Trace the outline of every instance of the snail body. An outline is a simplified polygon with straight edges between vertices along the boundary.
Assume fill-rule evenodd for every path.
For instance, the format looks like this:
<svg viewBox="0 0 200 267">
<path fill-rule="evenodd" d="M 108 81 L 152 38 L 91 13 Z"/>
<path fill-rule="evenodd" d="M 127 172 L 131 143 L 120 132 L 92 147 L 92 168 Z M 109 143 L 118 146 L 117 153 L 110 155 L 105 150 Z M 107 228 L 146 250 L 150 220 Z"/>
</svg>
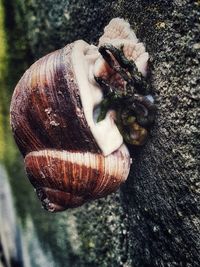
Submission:
<svg viewBox="0 0 200 267">
<path fill-rule="evenodd" d="M 115 122 L 116 118 L 115 110 L 109 109 L 102 121 L 97 121 L 98 109 L 103 99 L 104 95 L 102 88 L 97 81 L 106 77 L 112 85 L 113 77 L 118 79 L 116 72 L 110 68 L 100 53 L 98 47 L 79 40 L 47 55 L 35 62 L 24 74 L 16 86 L 11 103 L 11 124 L 15 140 L 24 158 L 26 171 L 30 181 L 35 188 L 36 192 L 44 207 L 51 212 L 63 210 L 79 206 L 88 201 L 105 196 L 117 190 L 122 182 L 126 181 L 130 168 L 130 157 L 127 149 L 123 142 L 123 138 Z M 113 19 L 107 27 L 99 43 L 101 45 L 108 41 L 118 47 L 120 40 L 130 48 L 126 50 L 131 54 L 130 43 L 137 46 L 137 40 L 128 23 L 121 19 Z M 138 67 L 145 73 L 148 57 L 139 44 L 140 51 L 139 55 L 145 64 L 138 63 Z M 113 25 L 113 20 L 121 25 L 120 37 L 115 34 L 110 38 L 108 33 L 114 28 L 115 33 L 116 22 Z M 119 85 L 125 84 L 120 80 Z M 127 36 L 127 30 L 131 31 Z M 136 53 L 132 47 L 132 52 Z"/>
</svg>

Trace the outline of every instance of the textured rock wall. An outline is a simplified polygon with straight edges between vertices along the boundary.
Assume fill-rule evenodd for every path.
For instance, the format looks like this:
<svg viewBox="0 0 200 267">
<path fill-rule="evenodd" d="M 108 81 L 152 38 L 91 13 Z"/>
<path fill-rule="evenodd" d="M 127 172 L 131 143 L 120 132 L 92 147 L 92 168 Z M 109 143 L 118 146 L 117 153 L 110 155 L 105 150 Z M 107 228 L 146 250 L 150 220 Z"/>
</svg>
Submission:
<svg viewBox="0 0 200 267">
<path fill-rule="evenodd" d="M 80 208 L 60 214 L 48 214 L 39 208 L 32 195 L 30 209 L 18 202 L 18 209 L 22 208 L 26 217 L 28 213 L 32 218 L 42 245 L 47 250 L 51 250 L 56 266 L 98 266 L 102 267 L 111 266 L 132 266 L 136 267 L 153 266 L 186 266 L 195 267 L 200 266 L 200 207 L 198 165 L 199 134 L 198 130 L 199 116 L 199 69 L 200 51 L 199 28 L 200 2 L 191 0 L 155 1 L 136 0 L 132 1 L 104 1 L 46 0 L 42 1 L 36 0 L 25 1 L 18 0 L 12 9 L 23 18 L 24 27 L 33 60 L 74 40 L 81 39 L 95 43 L 102 32 L 103 28 L 111 18 L 119 16 L 128 20 L 137 34 L 141 41 L 145 42 L 147 50 L 152 57 L 152 83 L 157 99 L 158 112 L 156 122 L 152 130 L 148 143 L 140 151 L 130 148 L 133 161 L 131 172 L 127 181 L 118 192 L 104 199 L 87 204 Z"/>
</svg>

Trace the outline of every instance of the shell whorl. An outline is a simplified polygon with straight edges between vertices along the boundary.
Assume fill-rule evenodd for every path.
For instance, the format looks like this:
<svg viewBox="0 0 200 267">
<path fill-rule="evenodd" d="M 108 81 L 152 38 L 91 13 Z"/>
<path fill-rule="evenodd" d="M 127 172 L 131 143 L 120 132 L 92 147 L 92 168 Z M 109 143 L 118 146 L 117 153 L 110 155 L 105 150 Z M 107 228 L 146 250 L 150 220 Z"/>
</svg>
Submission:
<svg viewBox="0 0 200 267">
<path fill-rule="evenodd" d="M 52 150 L 43 150 L 29 153 L 25 158 L 26 171 L 32 184 L 36 189 L 38 196 L 47 210 L 54 211 L 58 211 L 79 206 L 88 201 L 103 197 L 117 190 L 120 184 L 127 179 L 130 166 L 129 155 L 127 148 L 123 145 L 117 151 L 105 157 L 101 154 L 97 154 L 89 152 L 76 152 Z"/>
<path fill-rule="evenodd" d="M 25 73 L 17 85 L 12 98 L 11 107 L 11 124 L 16 142 L 21 152 L 24 156 L 31 151 L 36 151 L 42 149 L 59 149 L 74 150 L 89 151 L 99 153 L 100 151 L 94 139 L 86 122 L 81 102 L 80 95 L 73 71 L 73 67 L 70 59 L 73 46 L 73 43 L 59 50 L 45 56 L 33 64 Z"/>
</svg>

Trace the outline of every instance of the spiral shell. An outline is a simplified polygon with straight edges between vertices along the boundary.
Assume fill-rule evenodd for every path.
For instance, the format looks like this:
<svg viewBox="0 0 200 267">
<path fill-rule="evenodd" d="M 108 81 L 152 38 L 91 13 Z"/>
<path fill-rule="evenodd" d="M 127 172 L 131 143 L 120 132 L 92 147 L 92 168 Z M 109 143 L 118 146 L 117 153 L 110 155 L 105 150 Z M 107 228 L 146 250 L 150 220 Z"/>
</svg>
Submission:
<svg viewBox="0 0 200 267">
<path fill-rule="evenodd" d="M 53 211 L 60 211 L 65 209 L 79 206 L 87 201 L 102 197 L 114 192 L 127 177 L 129 172 L 130 164 L 129 154 L 127 148 L 119 142 L 119 148 L 114 152 L 104 156 L 92 133 L 90 125 L 88 125 L 83 107 L 76 73 L 75 72 L 72 57 L 72 53 L 76 42 L 75 42 L 40 59 L 31 66 L 25 73 L 17 85 L 13 94 L 10 111 L 11 111 L 11 124 L 16 142 L 22 154 L 25 158 L 25 167 L 30 181 L 35 188 L 38 196 L 46 210 Z M 77 41 L 83 45 L 83 41 Z M 111 124 L 115 124 L 111 120 Z"/>
<path fill-rule="evenodd" d="M 24 158 L 26 171 L 30 181 L 35 188 L 37 194 L 45 209 L 54 212 L 79 206 L 88 201 L 103 197 L 117 190 L 122 182 L 126 181 L 130 168 L 130 158 L 128 150 L 123 143 L 123 139 L 115 123 L 114 111 L 110 109 L 103 121 L 97 122 L 95 113 L 103 97 L 102 87 L 96 81 L 95 77 L 110 76 L 110 69 L 100 54 L 97 46 L 91 45 L 81 40 L 79 40 L 45 56 L 34 63 L 24 74 L 16 86 L 12 99 L 10 111 L 11 115 L 11 124 L 15 140 Z M 135 61 L 139 71 L 145 75 L 148 57 L 143 44 L 139 43 L 129 24 L 122 19 L 116 18 L 109 23 L 99 41 L 99 46 L 108 42 L 118 48 L 123 47 L 124 55 L 129 59 Z"/>
</svg>

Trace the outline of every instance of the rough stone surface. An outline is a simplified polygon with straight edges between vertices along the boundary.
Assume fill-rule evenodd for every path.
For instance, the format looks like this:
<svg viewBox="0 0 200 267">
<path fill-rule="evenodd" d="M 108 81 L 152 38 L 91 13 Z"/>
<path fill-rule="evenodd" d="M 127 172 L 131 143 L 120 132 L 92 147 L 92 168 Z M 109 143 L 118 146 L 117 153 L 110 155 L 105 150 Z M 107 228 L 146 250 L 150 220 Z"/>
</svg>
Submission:
<svg viewBox="0 0 200 267">
<path fill-rule="evenodd" d="M 200 2 L 192 0 L 154 1 L 134 0 L 103 1 L 71 0 L 37 0 L 19 1 L 17 8 L 25 15 L 25 25 L 28 36 L 28 41 L 34 59 L 77 39 L 82 39 L 95 43 L 102 32 L 103 28 L 111 18 L 119 16 L 128 20 L 136 32 L 141 41 L 145 42 L 148 51 L 152 57 L 152 83 L 157 100 L 158 111 L 156 121 L 147 144 L 140 151 L 130 148 L 133 161 L 131 172 L 127 181 L 118 193 L 101 200 L 90 203 L 78 209 L 60 214 L 48 215 L 39 210 L 40 217 L 32 214 L 42 245 L 51 249 L 57 266 L 88 266 L 105 267 L 110 266 L 139 267 L 174 266 L 200 267 L 200 183 L 198 171 L 199 161 L 199 116 L 200 112 L 199 103 L 199 93 L 200 75 L 199 71 L 200 51 L 200 41 L 199 37 L 200 23 Z"/>
</svg>

